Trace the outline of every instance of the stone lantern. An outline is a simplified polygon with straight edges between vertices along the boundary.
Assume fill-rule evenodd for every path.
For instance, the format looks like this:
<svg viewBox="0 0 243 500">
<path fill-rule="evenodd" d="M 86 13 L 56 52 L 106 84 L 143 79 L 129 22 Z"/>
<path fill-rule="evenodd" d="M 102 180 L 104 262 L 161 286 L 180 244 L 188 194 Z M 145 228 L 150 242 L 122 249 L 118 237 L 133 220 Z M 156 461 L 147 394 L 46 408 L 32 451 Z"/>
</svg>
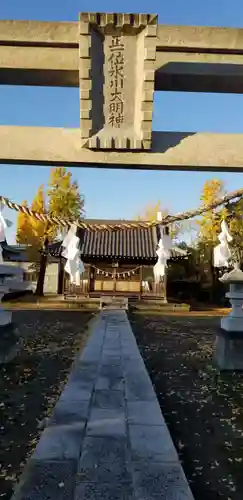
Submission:
<svg viewBox="0 0 243 500">
<path fill-rule="evenodd" d="M 232 311 L 225 317 L 221 318 L 221 327 L 216 337 L 216 345 L 214 359 L 218 367 L 222 370 L 243 370 L 243 308 L 242 310 L 243 302 L 243 273 L 236 264 L 233 270 L 223 275 L 220 279 L 221 282 L 229 286 L 229 292 L 226 293 L 226 297 L 230 300 L 232 307 Z"/>
</svg>

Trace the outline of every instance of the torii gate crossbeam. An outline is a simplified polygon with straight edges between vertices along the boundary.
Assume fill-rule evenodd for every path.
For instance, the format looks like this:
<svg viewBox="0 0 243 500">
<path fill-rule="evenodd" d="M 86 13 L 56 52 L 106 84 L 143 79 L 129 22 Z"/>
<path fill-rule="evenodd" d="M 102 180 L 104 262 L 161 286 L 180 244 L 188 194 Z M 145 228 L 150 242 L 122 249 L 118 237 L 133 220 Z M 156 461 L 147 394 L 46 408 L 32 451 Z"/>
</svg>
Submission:
<svg viewBox="0 0 243 500">
<path fill-rule="evenodd" d="M 0 126 L 0 163 L 54 165 L 75 165 L 123 168 L 194 170 L 243 171 L 243 134 L 228 134 L 152 132 L 153 90 L 168 90 L 202 92 L 220 92 L 243 93 L 243 29 L 157 25 L 157 16 L 145 14 L 109 14 L 83 13 L 78 23 L 62 23 L 27 21 L 0 21 L 0 84 L 66 86 L 80 86 L 80 129 L 70 129 Z M 116 84 L 116 99 L 120 98 L 119 104 L 113 102 L 112 87 Z M 111 62 L 115 53 L 120 54 L 118 59 Z"/>
</svg>

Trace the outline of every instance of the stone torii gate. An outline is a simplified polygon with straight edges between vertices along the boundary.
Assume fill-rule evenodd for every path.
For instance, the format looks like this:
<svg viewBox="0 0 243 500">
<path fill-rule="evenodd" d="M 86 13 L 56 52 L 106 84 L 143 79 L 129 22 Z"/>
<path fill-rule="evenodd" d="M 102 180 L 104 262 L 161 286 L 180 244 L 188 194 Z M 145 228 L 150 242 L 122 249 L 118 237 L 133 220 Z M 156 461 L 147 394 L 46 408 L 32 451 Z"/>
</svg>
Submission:
<svg viewBox="0 0 243 500">
<path fill-rule="evenodd" d="M 62 23 L 27 21 L 0 21 L 0 84 L 80 87 L 80 129 L 4 126 L 0 126 L 0 163 L 22 164 L 86 166 L 167 170 L 200 170 L 243 171 L 243 134 L 232 134 L 157 132 L 152 130 L 153 99 L 154 91 L 172 90 L 177 91 L 243 93 L 243 29 L 231 29 L 200 27 L 157 25 L 157 15 L 148 14 L 82 13 L 77 23 Z"/>
</svg>

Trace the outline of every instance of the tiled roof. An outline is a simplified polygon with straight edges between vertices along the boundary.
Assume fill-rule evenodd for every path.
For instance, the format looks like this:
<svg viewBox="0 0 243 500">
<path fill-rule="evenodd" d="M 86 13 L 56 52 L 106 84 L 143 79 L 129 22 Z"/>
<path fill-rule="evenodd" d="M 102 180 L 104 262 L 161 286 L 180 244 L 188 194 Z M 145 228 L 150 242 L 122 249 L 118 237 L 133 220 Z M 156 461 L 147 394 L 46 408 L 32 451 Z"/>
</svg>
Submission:
<svg viewBox="0 0 243 500">
<path fill-rule="evenodd" d="M 141 228 L 110 231 L 85 232 L 83 244 L 81 248 L 81 252 L 83 256 L 93 256 L 97 257 L 104 256 L 112 256 L 115 258 L 121 257 L 126 258 L 152 258 L 155 256 L 155 252 L 158 241 L 156 226 L 151 228 Z"/>
<path fill-rule="evenodd" d="M 146 228 L 126 229 L 110 231 L 93 231 L 81 230 L 77 234 L 80 238 L 80 243 L 81 256 L 84 258 L 101 258 L 106 257 L 134 259 L 152 259 L 156 258 L 156 251 L 160 235 L 159 226 L 156 227 Z M 49 246 L 49 253 L 53 256 L 61 256 L 62 248 L 60 241 L 50 245 Z M 172 258 L 179 257 L 183 257 L 187 255 L 186 251 L 179 248 L 174 248 L 172 252 Z"/>
<path fill-rule="evenodd" d="M 7 241 L 5 240 L 6 241 L 1 243 L 1 244 L 3 252 L 3 260 L 6 261 L 16 261 L 21 262 L 25 260 L 24 256 L 26 255 L 26 245 L 8 245 Z"/>
</svg>

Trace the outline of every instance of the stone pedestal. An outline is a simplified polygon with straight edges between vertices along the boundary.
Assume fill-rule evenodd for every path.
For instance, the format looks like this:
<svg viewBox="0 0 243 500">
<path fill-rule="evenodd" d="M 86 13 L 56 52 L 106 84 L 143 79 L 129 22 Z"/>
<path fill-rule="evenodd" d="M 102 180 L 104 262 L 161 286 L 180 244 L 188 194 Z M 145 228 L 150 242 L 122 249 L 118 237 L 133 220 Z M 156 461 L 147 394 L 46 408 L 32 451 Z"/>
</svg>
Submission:
<svg viewBox="0 0 243 500">
<path fill-rule="evenodd" d="M 13 360 L 21 348 L 21 344 L 16 327 L 12 322 L 12 313 L 8 311 L 4 310 L 2 303 L 2 299 L 5 294 L 9 292 L 9 288 L 13 282 L 16 289 L 19 283 L 21 287 L 21 275 L 23 275 L 23 270 L 3 263 L 1 263 L 0 266 L 0 364 L 7 363 Z"/>
<path fill-rule="evenodd" d="M 1 276 L 0 279 L 0 327 L 4 326 L 12 322 L 12 316 L 11 312 L 7 311 L 6 312 L 2 306 L 2 299 L 5 294 L 8 293 L 8 287 L 4 286 L 1 282 Z"/>
<path fill-rule="evenodd" d="M 0 326 L 0 365 L 3 364 L 10 363 L 18 354 L 23 344 L 23 340 L 19 337 L 18 333 L 18 329 L 14 323 L 11 322 L 3 326 Z"/>
<path fill-rule="evenodd" d="M 218 367 L 222 370 L 243 370 L 243 312 L 242 308 L 243 302 L 243 272 L 236 267 L 233 271 L 227 273 L 220 279 L 223 283 L 228 284 L 230 289 L 226 296 L 230 301 L 232 306 L 232 310 L 229 315 L 221 319 L 221 328 L 216 336 L 216 342 L 214 360 Z"/>
<path fill-rule="evenodd" d="M 216 343 L 214 359 L 219 369 L 223 371 L 243 371 L 243 334 L 239 334 L 238 332 L 228 332 L 225 330 L 221 329 L 216 337 Z"/>
</svg>

